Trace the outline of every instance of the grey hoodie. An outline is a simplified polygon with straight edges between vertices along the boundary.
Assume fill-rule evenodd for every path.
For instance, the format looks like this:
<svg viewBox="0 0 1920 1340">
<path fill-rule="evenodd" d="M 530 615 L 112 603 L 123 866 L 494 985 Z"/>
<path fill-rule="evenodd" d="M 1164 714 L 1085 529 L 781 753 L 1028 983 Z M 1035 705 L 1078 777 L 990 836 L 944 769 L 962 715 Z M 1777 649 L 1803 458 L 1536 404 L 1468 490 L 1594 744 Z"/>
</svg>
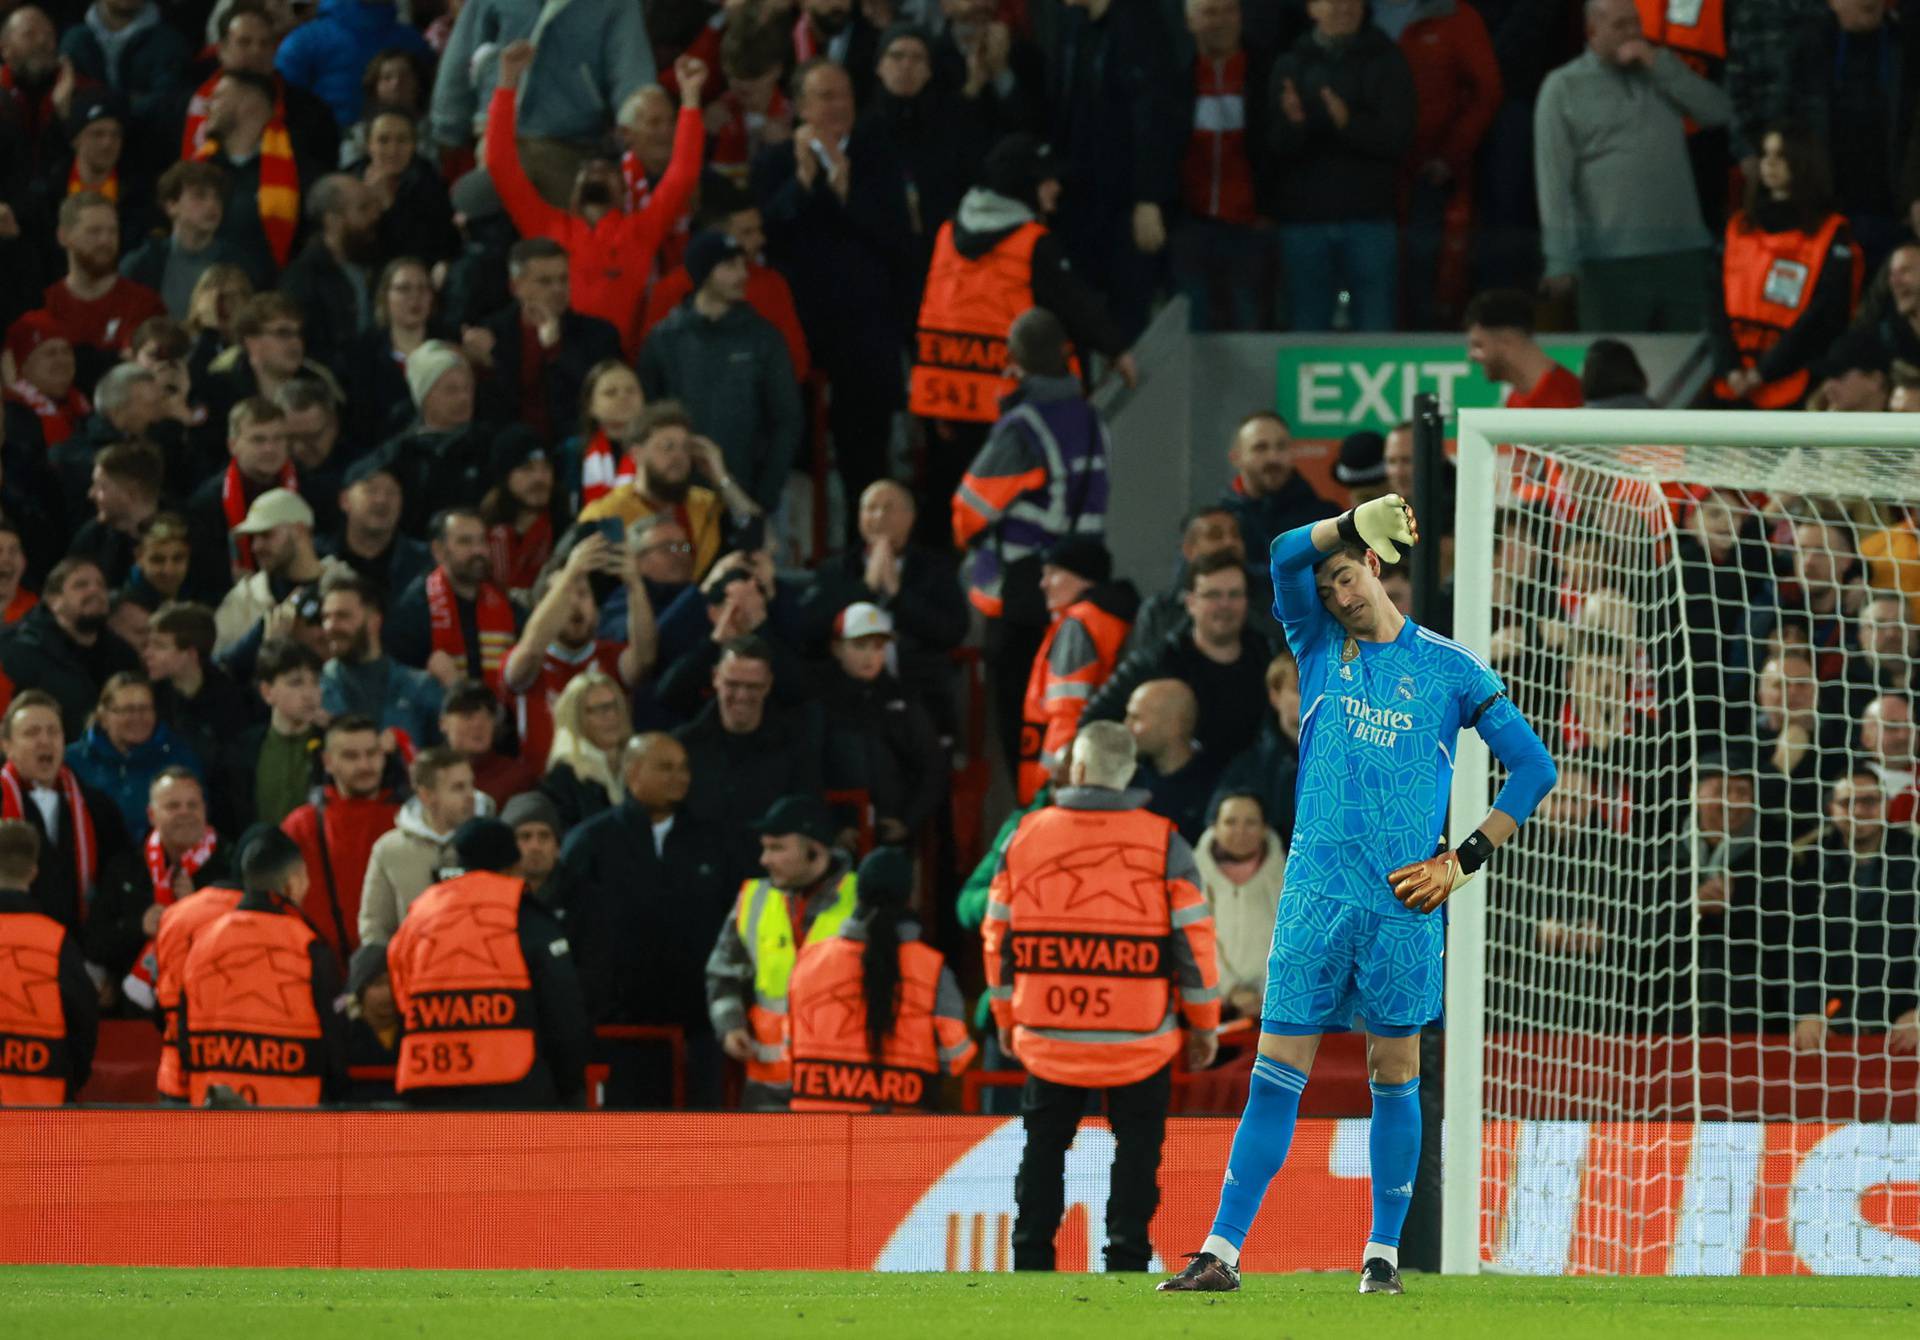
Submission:
<svg viewBox="0 0 1920 1340">
<path fill-rule="evenodd" d="M 439 877 L 444 846 L 453 834 L 435 832 L 427 822 L 421 800 L 417 796 L 404 803 L 393 828 L 374 843 L 366 869 L 358 918 L 358 931 L 361 943 L 384 943 L 390 940 L 409 908 Z M 475 791 L 475 816 L 484 817 L 493 814 L 493 801 L 484 793 Z"/>
</svg>

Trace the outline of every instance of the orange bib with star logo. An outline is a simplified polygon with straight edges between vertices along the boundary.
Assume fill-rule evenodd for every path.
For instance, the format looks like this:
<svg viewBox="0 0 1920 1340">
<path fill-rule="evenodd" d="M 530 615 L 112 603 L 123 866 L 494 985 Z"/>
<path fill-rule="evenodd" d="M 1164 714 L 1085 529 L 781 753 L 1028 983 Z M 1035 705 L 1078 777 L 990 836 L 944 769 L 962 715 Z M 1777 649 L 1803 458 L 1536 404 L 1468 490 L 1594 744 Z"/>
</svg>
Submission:
<svg viewBox="0 0 1920 1340">
<path fill-rule="evenodd" d="M 321 1022 L 313 998 L 311 947 L 317 937 L 303 919 L 282 912 L 235 908 L 196 935 L 182 971 L 184 1005 L 182 1065 L 185 1069 L 189 1102 L 203 1106 L 212 1085 L 226 1085 L 253 1105 L 268 1107 L 313 1107 L 321 1102 L 324 1070 Z"/>
<path fill-rule="evenodd" d="M 519 938 L 519 909 L 525 886 L 522 880 L 488 872 L 471 872 L 431 887 L 411 906 L 388 947 L 389 976 L 403 1034 L 398 1051 L 396 1091 L 514 1084 L 529 1075 L 536 1056 L 531 980 Z"/>
<path fill-rule="evenodd" d="M 59 1106 L 68 1100 L 68 1065 L 65 1012 L 59 989 L 59 958 L 67 931 L 58 922 L 37 913 L 0 914 L 0 1106 Z"/>
<path fill-rule="evenodd" d="M 934 1012 L 944 960 L 938 951 L 917 941 L 900 944 L 899 1002 L 893 1030 L 885 1036 L 879 1058 L 872 1055 L 869 1044 L 863 973 L 864 942 L 836 937 L 810 943 L 800 951 L 790 984 L 792 1111 L 869 1111 L 932 1106 L 939 1095 L 940 1045 Z"/>
</svg>

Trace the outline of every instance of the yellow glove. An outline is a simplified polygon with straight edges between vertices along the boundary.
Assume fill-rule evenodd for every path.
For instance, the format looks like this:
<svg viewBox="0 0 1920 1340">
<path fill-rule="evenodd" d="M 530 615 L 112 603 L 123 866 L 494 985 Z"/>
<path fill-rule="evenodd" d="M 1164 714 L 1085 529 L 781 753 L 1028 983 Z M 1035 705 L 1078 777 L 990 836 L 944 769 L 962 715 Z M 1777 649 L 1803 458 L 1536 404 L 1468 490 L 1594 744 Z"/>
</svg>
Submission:
<svg viewBox="0 0 1920 1340">
<path fill-rule="evenodd" d="M 1361 504 L 1340 520 L 1343 538 L 1357 538 L 1387 563 L 1397 563 L 1401 556 L 1399 545 L 1415 544 L 1418 539 L 1417 524 L 1412 508 L 1400 495 L 1390 493 Z"/>
</svg>

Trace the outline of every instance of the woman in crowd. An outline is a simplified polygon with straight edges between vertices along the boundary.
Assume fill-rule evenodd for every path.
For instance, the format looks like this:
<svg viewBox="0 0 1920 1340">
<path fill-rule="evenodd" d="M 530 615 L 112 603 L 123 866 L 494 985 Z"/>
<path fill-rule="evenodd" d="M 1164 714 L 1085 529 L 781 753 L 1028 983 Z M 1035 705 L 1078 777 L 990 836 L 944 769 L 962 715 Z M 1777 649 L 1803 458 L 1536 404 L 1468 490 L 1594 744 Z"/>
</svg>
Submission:
<svg viewBox="0 0 1920 1340">
<path fill-rule="evenodd" d="M 1787 409 L 1801 407 L 1813 385 L 1810 367 L 1844 334 L 1861 291 L 1865 261 L 1845 218 L 1834 209 L 1831 173 L 1825 154 L 1810 134 L 1778 124 L 1763 135 L 1757 178 L 1748 182 L 1744 207 L 1729 220 L 1721 250 L 1719 304 L 1709 323 L 1717 377 L 1712 397 L 1724 407 Z"/>
<path fill-rule="evenodd" d="M 1217 799 L 1212 824 L 1203 834 L 1194 852 L 1203 890 L 1214 920 L 1222 997 L 1227 1017 L 1258 1018 L 1264 996 L 1267 963 L 1286 866 L 1286 853 L 1279 837 L 1267 824 L 1260 797 L 1250 792 L 1231 792 Z"/>
<path fill-rule="evenodd" d="M 625 362 L 609 359 L 594 365 L 583 382 L 581 420 L 584 435 L 570 439 L 561 449 L 564 460 L 563 489 L 568 497 L 578 496 L 578 508 L 584 508 L 632 478 L 635 466 L 627 452 L 627 442 L 645 406 L 645 397 L 636 373 Z"/>
<path fill-rule="evenodd" d="M 382 254 L 388 257 L 419 257 L 430 263 L 451 259 L 461 249 L 447 188 L 432 164 L 418 154 L 418 135 L 412 114 L 402 109 L 381 106 L 367 117 L 367 156 L 357 169 L 363 181 L 373 190 L 383 207 L 378 226 Z"/>
<path fill-rule="evenodd" d="M 372 122 L 377 114 L 376 109 L 394 109 L 406 115 L 420 138 L 425 138 L 428 129 L 427 104 L 432 80 L 429 70 L 413 53 L 398 47 L 382 49 L 368 64 L 361 82 L 363 117 L 342 136 L 340 165 L 351 170 L 367 158 Z"/>
<path fill-rule="evenodd" d="M 387 264 L 376 280 L 372 302 L 373 327 L 356 337 L 348 347 L 345 363 L 348 384 L 354 389 L 347 406 L 349 440 L 364 444 L 377 444 L 401 429 L 411 416 L 412 400 L 405 374 L 406 358 L 429 339 L 447 336 L 435 319 L 435 295 L 428 263 L 413 256 L 401 256 Z"/>
<path fill-rule="evenodd" d="M 552 801 L 566 830 L 618 803 L 625 797 L 619 758 L 631 731 L 631 715 L 626 692 L 609 676 L 597 669 L 589 669 L 572 678 L 553 708 L 554 736 L 539 790 Z"/>
<path fill-rule="evenodd" d="M 252 282 L 240 266 L 217 262 L 204 271 L 191 292 L 184 328 L 193 342 L 188 364 L 192 386 L 203 387 L 211 365 L 217 357 L 232 347 L 236 338 L 235 325 L 240 309 L 255 294 Z"/>
</svg>

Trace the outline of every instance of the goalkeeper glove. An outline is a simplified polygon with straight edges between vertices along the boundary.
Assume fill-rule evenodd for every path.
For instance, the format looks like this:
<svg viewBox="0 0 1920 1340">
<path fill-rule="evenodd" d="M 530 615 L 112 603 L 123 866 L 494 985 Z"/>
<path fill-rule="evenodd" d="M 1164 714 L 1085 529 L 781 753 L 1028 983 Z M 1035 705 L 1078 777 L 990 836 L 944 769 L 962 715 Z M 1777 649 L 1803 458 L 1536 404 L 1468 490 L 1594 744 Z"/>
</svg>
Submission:
<svg viewBox="0 0 1920 1340">
<path fill-rule="evenodd" d="M 1411 506 L 1399 495 L 1390 493 L 1361 504 L 1341 517 L 1338 524 L 1342 540 L 1365 544 L 1385 562 L 1394 563 L 1400 560 L 1400 545 L 1410 545 L 1418 541 L 1417 525 Z"/>
<path fill-rule="evenodd" d="M 1442 852 L 1433 857 L 1401 867 L 1391 872 L 1387 878 L 1396 897 L 1411 910 L 1428 914 L 1440 907 L 1451 895 L 1474 877 L 1492 851 L 1492 844 L 1477 830 L 1457 849 Z"/>
</svg>

